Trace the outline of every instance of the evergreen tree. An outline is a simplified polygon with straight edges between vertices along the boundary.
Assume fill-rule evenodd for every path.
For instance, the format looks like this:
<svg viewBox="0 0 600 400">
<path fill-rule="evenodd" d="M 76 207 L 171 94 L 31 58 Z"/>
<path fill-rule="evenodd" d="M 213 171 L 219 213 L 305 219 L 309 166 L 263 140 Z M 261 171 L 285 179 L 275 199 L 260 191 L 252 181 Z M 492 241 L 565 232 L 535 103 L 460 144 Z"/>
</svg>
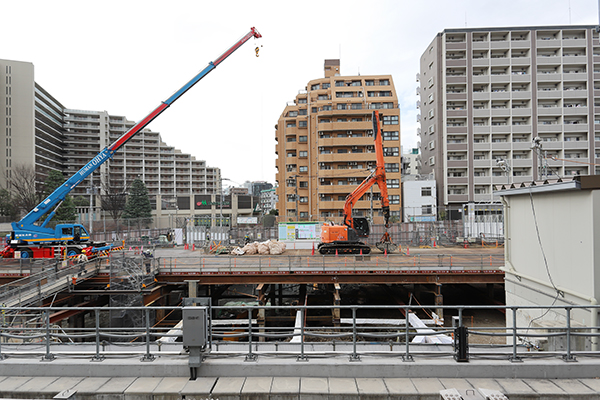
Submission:
<svg viewBox="0 0 600 400">
<path fill-rule="evenodd" d="M 53 220 L 59 222 L 74 222 L 77 218 L 76 208 L 71 196 L 66 196 L 65 199 L 61 205 L 57 210 Z M 51 169 L 44 184 L 44 197 L 48 196 L 57 188 L 64 183 L 65 179 L 62 173 Z"/>
<path fill-rule="evenodd" d="M 135 179 L 130 186 L 129 194 L 122 217 L 124 219 L 129 219 L 139 223 L 140 224 L 149 225 L 152 221 L 152 209 L 148 195 L 148 190 L 143 182 L 139 179 Z"/>
</svg>

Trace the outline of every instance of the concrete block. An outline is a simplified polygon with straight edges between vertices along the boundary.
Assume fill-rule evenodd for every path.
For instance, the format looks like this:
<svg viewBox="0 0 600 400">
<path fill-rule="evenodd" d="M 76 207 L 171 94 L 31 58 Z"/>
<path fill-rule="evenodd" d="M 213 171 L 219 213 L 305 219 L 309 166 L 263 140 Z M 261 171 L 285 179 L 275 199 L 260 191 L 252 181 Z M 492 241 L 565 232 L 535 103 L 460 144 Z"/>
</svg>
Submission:
<svg viewBox="0 0 600 400">
<path fill-rule="evenodd" d="M 399 398 L 403 400 L 419 400 L 419 394 L 412 381 L 410 378 L 385 378 L 384 381 L 390 395 L 390 398 Z"/>
<path fill-rule="evenodd" d="M 412 382 L 417 390 L 419 394 L 419 399 L 433 399 L 438 400 L 440 397 L 440 391 L 446 389 L 439 380 L 435 378 L 412 378 Z"/>
<path fill-rule="evenodd" d="M 85 378 L 81 377 L 60 377 L 48 385 L 43 388 L 39 389 L 38 393 L 42 394 L 51 395 L 53 396 L 65 390 L 72 389 Z"/>
<path fill-rule="evenodd" d="M 213 398 L 221 400 L 239 400 L 241 395 L 241 391 L 243 386 L 246 379 L 245 377 L 224 377 L 218 379 L 212 390 L 211 395 Z"/>
<path fill-rule="evenodd" d="M 302 377 L 300 381 L 300 400 L 327 400 L 329 392 L 329 383 L 327 378 Z"/>
<path fill-rule="evenodd" d="M 271 388 L 273 377 L 247 377 L 244 383 L 241 393 L 241 400 L 259 400 L 263 399 L 268 398 Z"/>
<path fill-rule="evenodd" d="M 71 389 L 76 392 L 76 400 L 94 400 L 98 399 L 99 389 L 107 383 L 111 378 L 107 377 L 87 377 L 80 382 Z"/>
<path fill-rule="evenodd" d="M 600 393 L 600 379 L 579 379 L 579 382 L 590 388 L 592 390 L 596 392 L 596 393 Z"/>
<path fill-rule="evenodd" d="M 388 400 L 388 391 L 383 379 L 379 378 L 356 378 L 356 384 L 358 389 L 359 395 L 361 400 L 366 399 L 376 400 L 383 399 Z"/>
<path fill-rule="evenodd" d="M 14 393 L 27 393 L 31 397 L 40 397 L 38 394 L 40 389 L 42 389 L 46 387 L 59 378 L 57 377 L 34 377 L 20 386 L 14 389 Z M 9 383 L 8 379 L 8 381 L 0 382 L 0 387 L 4 388 L 4 385 Z"/>
<path fill-rule="evenodd" d="M 9 379 L 5 379 L 0 387 L 0 395 L 3 397 L 10 397 L 12 392 L 32 379 L 31 377 L 10 377 Z"/>
<path fill-rule="evenodd" d="M 533 396 L 536 392 L 528 385 L 520 379 L 496 379 L 497 383 L 502 387 L 502 393 L 510 399 L 513 397 L 521 398 L 523 396 Z"/>
<path fill-rule="evenodd" d="M 439 380 L 441 384 L 446 388 L 444 389 L 457 389 L 458 391 L 471 390 L 473 389 L 473 387 L 466 379 L 454 378 L 440 378 Z"/>
<path fill-rule="evenodd" d="M 272 383 L 271 387 L 270 400 L 298 400 L 300 395 L 300 377 L 274 377 Z"/>
<path fill-rule="evenodd" d="M 540 397 L 540 398 L 544 398 L 551 395 L 553 399 L 568 400 L 568 394 L 550 380 L 546 379 L 523 379 L 523 382 L 532 388 Z"/>
<path fill-rule="evenodd" d="M 133 377 L 116 377 L 110 378 L 107 382 L 98 389 L 98 393 L 109 395 L 116 394 L 123 394 L 128 387 L 137 379 Z"/>
<path fill-rule="evenodd" d="M 217 377 L 200 377 L 193 381 L 188 381 L 181 391 L 180 393 L 182 396 L 186 396 L 186 398 L 208 398 L 217 380 Z"/>
<path fill-rule="evenodd" d="M 135 380 L 124 392 L 123 400 L 152 400 L 154 390 L 158 385 L 163 378 L 147 377 L 140 377 Z"/>
<path fill-rule="evenodd" d="M 571 398 L 576 396 L 578 400 L 597 399 L 598 397 L 599 391 L 590 388 L 578 380 L 574 379 L 553 379 L 552 382 L 566 392 Z"/>
<path fill-rule="evenodd" d="M 181 398 L 180 393 L 189 381 L 189 378 L 185 377 L 164 377 L 160 382 L 154 390 L 153 393 L 153 400 L 177 400 Z"/>
<path fill-rule="evenodd" d="M 493 379 L 483 378 L 471 378 L 467 380 L 469 381 L 469 382 L 474 388 L 479 389 L 484 389 L 495 390 L 500 392 L 503 393 L 503 389 L 501 385 L 499 385 L 497 381 Z"/>
<path fill-rule="evenodd" d="M 329 377 L 329 400 L 338 399 L 359 399 L 358 387 L 354 378 L 335 378 Z"/>
</svg>

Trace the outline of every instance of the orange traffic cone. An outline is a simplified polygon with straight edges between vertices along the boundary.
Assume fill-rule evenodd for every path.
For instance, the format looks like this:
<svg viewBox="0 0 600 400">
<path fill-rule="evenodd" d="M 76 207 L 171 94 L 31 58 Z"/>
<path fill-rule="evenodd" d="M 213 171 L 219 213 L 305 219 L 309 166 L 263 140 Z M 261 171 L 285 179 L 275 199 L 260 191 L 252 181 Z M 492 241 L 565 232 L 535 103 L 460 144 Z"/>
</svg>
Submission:
<svg viewBox="0 0 600 400">
<path fill-rule="evenodd" d="M 360 250 L 360 254 L 362 257 L 363 254 L 362 247 Z"/>
<path fill-rule="evenodd" d="M 410 255 L 409 248 L 409 246 L 407 246 L 407 253 L 405 254 Z"/>
<path fill-rule="evenodd" d="M 387 247 L 384 251 L 384 255 L 387 256 Z"/>
<path fill-rule="evenodd" d="M 312 248 L 311 255 L 314 255 L 315 254 L 314 243 L 314 241 L 312 244 Z"/>
<path fill-rule="evenodd" d="M 195 251 L 195 244 L 193 244 L 192 247 L 192 251 Z"/>
<path fill-rule="evenodd" d="M 335 253 L 336 257 L 338 256 L 338 252 L 337 248 Z"/>
</svg>

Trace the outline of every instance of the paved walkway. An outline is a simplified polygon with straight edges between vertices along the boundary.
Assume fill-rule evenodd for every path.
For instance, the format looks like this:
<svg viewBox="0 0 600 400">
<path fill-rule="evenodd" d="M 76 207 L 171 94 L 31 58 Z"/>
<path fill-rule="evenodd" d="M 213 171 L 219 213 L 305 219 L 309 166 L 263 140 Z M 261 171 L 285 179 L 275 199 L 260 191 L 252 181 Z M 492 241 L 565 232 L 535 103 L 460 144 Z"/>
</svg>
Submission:
<svg viewBox="0 0 600 400">
<path fill-rule="evenodd" d="M 325 399 L 399 399 L 440 400 L 440 391 L 453 388 L 464 394 L 482 393 L 480 388 L 492 393 L 503 394 L 511 400 L 524 399 L 597 399 L 600 395 L 600 379 L 473 379 L 439 378 L 348 378 L 312 377 L 200 377 L 194 381 L 181 377 L 137 377 L 4 377 L 0 377 L 0 398 L 52 398 L 60 393 L 61 397 L 82 400 L 95 399 L 152 400 L 213 399 L 225 400 L 258 399 L 282 400 L 295 399 L 302 400 Z"/>
</svg>

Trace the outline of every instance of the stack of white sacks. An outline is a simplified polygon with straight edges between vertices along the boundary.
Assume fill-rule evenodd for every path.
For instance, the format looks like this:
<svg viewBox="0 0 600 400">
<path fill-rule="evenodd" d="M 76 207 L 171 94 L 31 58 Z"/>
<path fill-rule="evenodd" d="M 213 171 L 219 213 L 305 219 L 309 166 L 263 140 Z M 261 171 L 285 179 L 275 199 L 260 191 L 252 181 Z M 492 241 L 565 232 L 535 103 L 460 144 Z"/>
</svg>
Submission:
<svg viewBox="0 0 600 400">
<path fill-rule="evenodd" d="M 264 242 L 255 242 L 247 244 L 242 248 L 236 247 L 232 252 L 232 254 L 239 255 L 244 255 L 242 254 L 251 255 L 257 254 L 264 255 L 277 255 L 281 254 L 285 251 L 286 247 L 285 243 L 277 241 L 268 240 Z"/>
</svg>

